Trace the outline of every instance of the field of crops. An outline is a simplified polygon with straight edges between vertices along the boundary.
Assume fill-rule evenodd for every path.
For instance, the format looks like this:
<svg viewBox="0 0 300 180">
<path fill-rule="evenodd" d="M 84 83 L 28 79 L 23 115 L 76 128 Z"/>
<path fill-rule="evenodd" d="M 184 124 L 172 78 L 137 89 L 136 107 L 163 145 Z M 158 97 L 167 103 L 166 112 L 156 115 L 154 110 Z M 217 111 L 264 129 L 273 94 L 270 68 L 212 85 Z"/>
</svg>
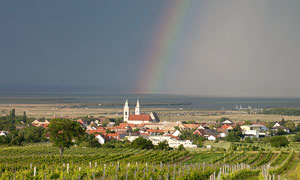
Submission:
<svg viewBox="0 0 300 180">
<path fill-rule="evenodd" d="M 0 179 L 94 179 L 106 179 L 110 180 L 114 179 L 158 179 L 162 180 L 185 179 L 193 179 L 197 180 L 206 179 L 221 179 L 225 180 L 244 179 L 269 179 L 270 176 L 277 180 L 280 174 L 283 178 L 286 172 L 290 167 L 293 161 L 298 156 L 292 151 L 281 152 L 263 151 L 239 151 L 213 152 L 191 153 L 187 151 L 179 151 L 175 150 L 167 151 L 118 148 L 111 149 L 107 148 L 83 148 L 75 147 L 66 150 L 62 159 L 60 159 L 58 149 L 48 145 L 31 145 L 33 146 L 15 147 L 0 147 Z M 298 167 L 296 163 L 292 166 Z"/>
</svg>

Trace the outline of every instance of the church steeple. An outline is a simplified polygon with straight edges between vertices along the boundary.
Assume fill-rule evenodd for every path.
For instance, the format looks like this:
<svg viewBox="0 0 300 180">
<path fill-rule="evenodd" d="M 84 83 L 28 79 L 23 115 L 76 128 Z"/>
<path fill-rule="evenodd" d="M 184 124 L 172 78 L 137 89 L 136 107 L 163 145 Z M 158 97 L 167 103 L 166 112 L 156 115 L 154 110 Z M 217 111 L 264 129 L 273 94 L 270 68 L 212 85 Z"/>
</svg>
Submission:
<svg viewBox="0 0 300 180">
<path fill-rule="evenodd" d="M 135 109 L 135 115 L 140 115 L 140 109 L 139 100 L 137 100 L 137 103 Z"/>
<path fill-rule="evenodd" d="M 125 103 L 124 110 L 124 120 L 123 118 L 124 122 L 128 122 L 129 117 L 130 113 L 129 104 L 128 106 L 128 101 L 127 98 Z"/>
</svg>

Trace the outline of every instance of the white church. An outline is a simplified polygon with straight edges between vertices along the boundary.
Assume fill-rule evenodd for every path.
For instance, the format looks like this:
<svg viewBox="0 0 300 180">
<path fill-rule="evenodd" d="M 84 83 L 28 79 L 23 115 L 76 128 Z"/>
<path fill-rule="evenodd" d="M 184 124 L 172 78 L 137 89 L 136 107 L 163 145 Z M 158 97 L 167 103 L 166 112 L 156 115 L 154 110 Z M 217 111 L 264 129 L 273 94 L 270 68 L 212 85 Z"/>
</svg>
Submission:
<svg viewBox="0 0 300 180">
<path fill-rule="evenodd" d="M 136 124 L 136 125 L 144 123 L 154 123 L 159 122 L 159 119 L 156 113 L 154 112 L 149 113 L 151 114 L 141 114 L 139 101 L 138 99 L 136 105 L 135 109 L 135 113 L 134 114 L 130 114 L 130 110 L 128 102 L 128 100 L 126 100 L 124 108 L 124 122 L 129 123 Z"/>
</svg>

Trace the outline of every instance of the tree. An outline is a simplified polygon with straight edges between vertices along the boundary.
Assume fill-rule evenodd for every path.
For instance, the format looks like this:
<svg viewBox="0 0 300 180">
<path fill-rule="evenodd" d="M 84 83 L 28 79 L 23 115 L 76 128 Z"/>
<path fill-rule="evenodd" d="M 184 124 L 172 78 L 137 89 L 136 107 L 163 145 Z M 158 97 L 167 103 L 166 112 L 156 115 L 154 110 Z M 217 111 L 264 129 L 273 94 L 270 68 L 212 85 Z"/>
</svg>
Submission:
<svg viewBox="0 0 300 180">
<path fill-rule="evenodd" d="M 221 117 L 220 120 L 221 123 L 227 120 L 230 120 L 230 118 L 226 117 Z"/>
<path fill-rule="evenodd" d="M 140 137 L 136 139 L 131 143 L 131 147 L 135 149 L 153 149 L 154 146 L 150 140 L 145 139 L 141 137 Z"/>
<path fill-rule="evenodd" d="M 168 143 L 165 139 L 165 141 L 159 142 L 157 146 L 157 149 L 162 150 L 169 150 L 170 148 Z"/>
<path fill-rule="evenodd" d="M 230 142 L 239 142 L 241 138 L 243 135 L 241 129 L 239 125 L 237 125 L 233 130 L 229 132 L 227 136 L 226 135 L 225 140 L 229 141 Z"/>
<path fill-rule="evenodd" d="M 281 119 L 280 124 L 281 126 L 285 126 L 286 121 L 285 120 L 283 117 L 282 120 Z"/>
<path fill-rule="evenodd" d="M 251 125 L 253 123 L 249 120 L 247 120 L 246 122 L 245 120 L 245 125 Z"/>
<path fill-rule="evenodd" d="M 54 146 L 55 146 L 59 147 L 60 153 L 60 157 L 62 157 L 63 153 L 65 148 L 69 148 L 74 144 L 73 139 L 84 135 L 84 130 L 80 125 L 80 124 L 75 121 L 74 121 L 67 119 L 53 119 L 50 123 L 47 130 L 50 136 L 50 141 L 52 141 Z"/>
<path fill-rule="evenodd" d="M 25 124 L 27 120 L 27 116 L 25 111 L 24 110 L 22 120 Z"/>
<path fill-rule="evenodd" d="M 300 132 L 300 123 L 298 123 L 297 126 L 297 131 Z"/>
<path fill-rule="evenodd" d="M 37 127 L 31 126 L 27 128 L 26 128 L 21 131 L 24 135 L 25 142 L 32 143 L 36 142 L 40 142 L 44 140 L 45 140 L 44 133 L 44 128 L 40 127 Z"/>
<path fill-rule="evenodd" d="M 89 147 L 96 148 L 101 147 L 101 145 L 95 137 L 95 135 L 94 134 L 88 135 L 90 134 L 86 133 L 84 135 L 78 138 L 76 138 L 76 144 L 80 146 L 81 147 Z"/>
<path fill-rule="evenodd" d="M 290 120 L 285 122 L 285 127 L 289 129 L 293 132 L 294 132 L 296 131 L 296 127 L 294 122 Z"/>
<path fill-rule="evenodd" d="M 139 132 L 141 130 L 139 128 L 135 128 L 132 132 Z"/>
<path fill-rule="evenodd" d="M 112 133 L 112 130 L 108 128 L 108 130 L 107 128 L 105 133 Z"/>
<path fill-rule="evenodd" d="M 287 136 L 275 136 L 270 138 L 270 142 L 272 147 L 283 147 L 288 146 L 289 142 L 287 138 L 285 137 Z"/>
<path fill-rule="evenodd" d="M 282 129 L 278 129 L 276 133 L 278 135 L 283 135 L 288 134 Z"/>
<path fill-rule="evenodd" d="M 185 149 L 183 145 L 181 143 L 178 147 L 178 151 L 185 151 Z"/>
<path fill-rule="evenodd" d="M 293 141 L 296 142 L 300 142 L 300 133 L 297 133 L 297 134 L 293 136 Z"/>
<path fill-rule="evenodd" d="M 10 115 L 11 123 L 14 124 L 15 122 L 15 116 L 16 118 L 15 113 L 15 109 L 13 109 L 10 111 Z"/>
</svg>

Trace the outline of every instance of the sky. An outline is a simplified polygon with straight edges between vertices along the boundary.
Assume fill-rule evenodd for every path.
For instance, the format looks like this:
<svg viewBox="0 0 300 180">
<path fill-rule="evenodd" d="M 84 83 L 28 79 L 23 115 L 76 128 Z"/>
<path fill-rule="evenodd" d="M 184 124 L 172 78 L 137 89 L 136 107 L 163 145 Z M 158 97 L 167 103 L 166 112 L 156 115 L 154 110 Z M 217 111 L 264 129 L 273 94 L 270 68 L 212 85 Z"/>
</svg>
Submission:
<svg viewBox="0 0 300 180">
<path fill-rule="evenodd" d="M 183 1 L 179 0 L 116 0 L 112 1 L 100 0 L 96 1 L 62 0 L 43 1 L 35 0 L 23 1 L 0 1 L 0 91 L 62 91 L 66 92 L 77 91 L 94 91 L 106 93 L 177 94 L 187 94 L 204 96 L 287 97 L 300 97 L 300 1 L 296 0 L 244 0 L 213 1 L 190 0 Z"/>
</svg>

